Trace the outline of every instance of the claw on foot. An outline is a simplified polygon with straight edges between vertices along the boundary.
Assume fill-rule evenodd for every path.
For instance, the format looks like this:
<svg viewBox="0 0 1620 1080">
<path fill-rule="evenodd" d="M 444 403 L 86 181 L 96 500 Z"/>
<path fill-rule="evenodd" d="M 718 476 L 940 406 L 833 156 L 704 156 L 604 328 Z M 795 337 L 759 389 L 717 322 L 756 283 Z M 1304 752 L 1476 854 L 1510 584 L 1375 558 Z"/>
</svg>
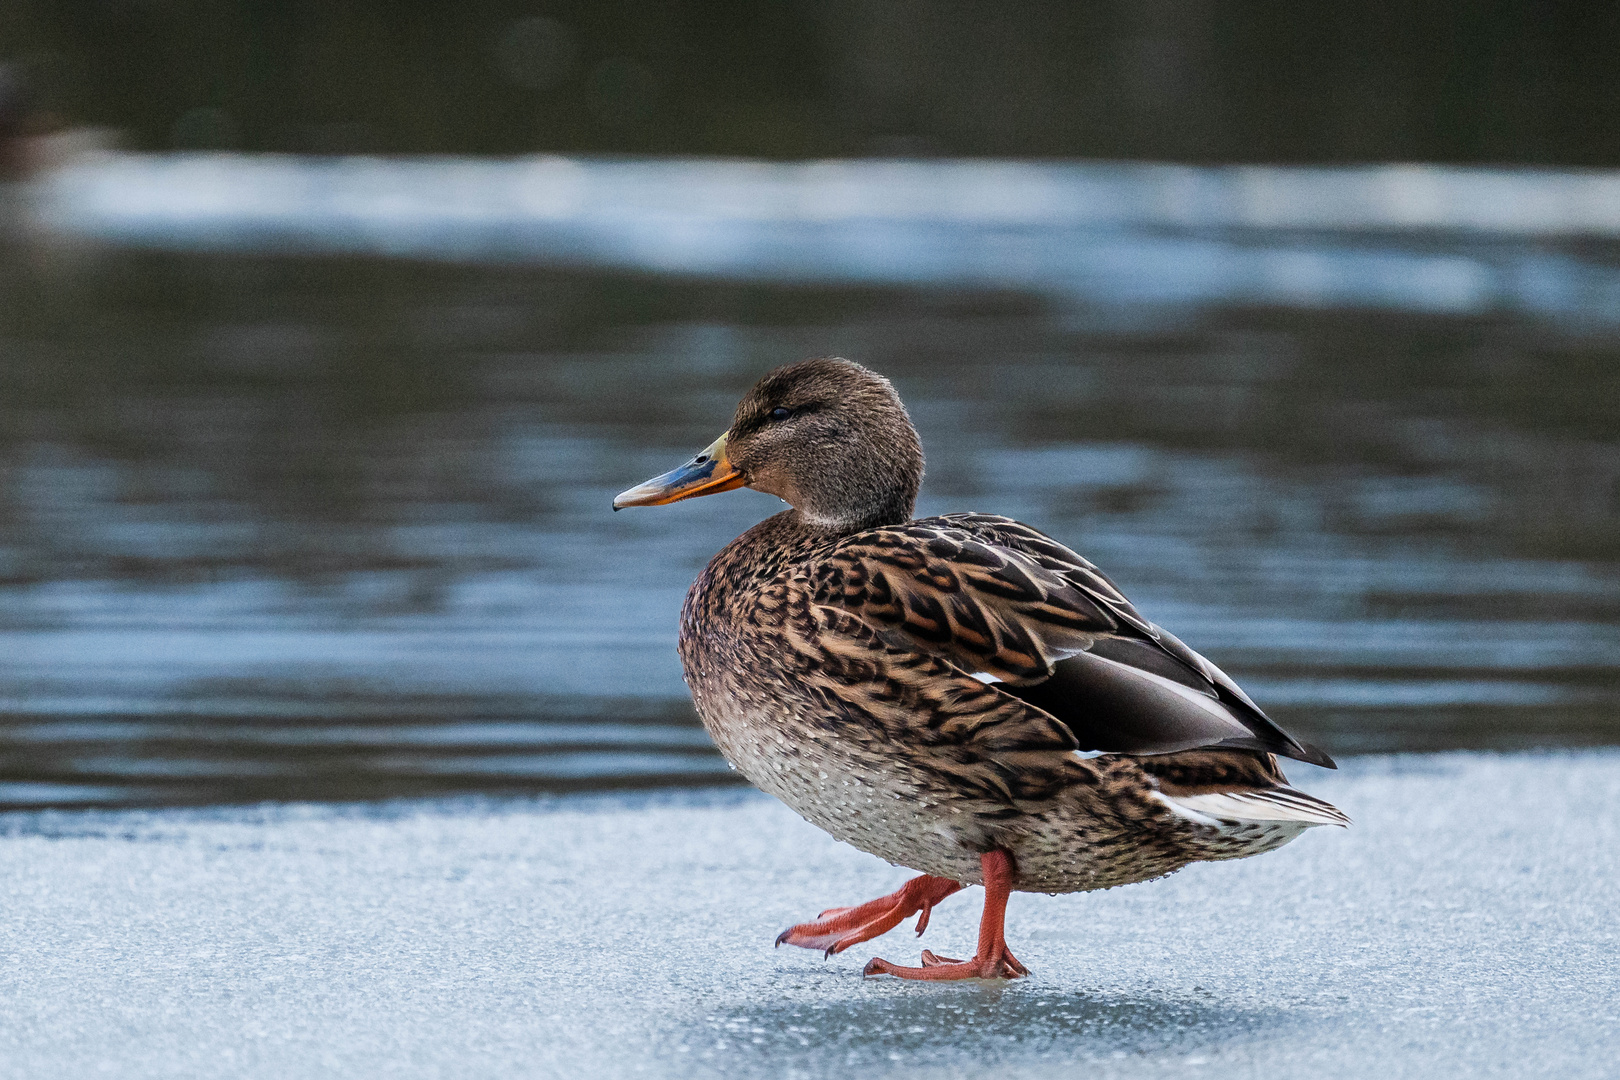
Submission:
<svg viewBox="0 0 1620 1080">
<path fill-rule="evenodd" d="M 1007 852 L 998 849 L 982 856 L 986 895 L 977 950 L 973 958 L 965 961 L 939 956 L 928 950 L 923 950 L 920 967 L 906 967 L 875 958 L 863 968 L 863 976 L 888 975 L 911 980 L 940 981 L 971 979 L 1008 979 L 1024 977 L 1030 973 L 1007 949 L 1004 937 L 1005 909 L 1013 878 L 1012 860 Z"/>
<path fill-rule="evenodd" d="M 885 933 L 913 914 L 921 913 L 916 927 L 919 935 L 926 929 L 932 906 L 964 887 L 958 882 L 930 875 L 922 875 L 909 881 L 896 892 L 858 906 L 829 909 L 821 913 L 815 921 L 796 925 L 782 932 L 776 939 L 776 945 L 788 944 L 811 949 L 822 949 L 827 957 Z"/>
</svg>

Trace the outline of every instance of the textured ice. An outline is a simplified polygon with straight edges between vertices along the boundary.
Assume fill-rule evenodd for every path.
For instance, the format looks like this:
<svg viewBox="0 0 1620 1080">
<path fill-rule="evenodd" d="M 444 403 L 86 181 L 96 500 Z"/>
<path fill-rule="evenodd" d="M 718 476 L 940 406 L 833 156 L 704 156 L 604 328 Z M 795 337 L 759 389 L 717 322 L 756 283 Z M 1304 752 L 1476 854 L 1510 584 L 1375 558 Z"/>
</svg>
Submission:
<svg viewBox="0 0 1620 1080">
<path fill-rule="evenodd" d="M 1620 752 L 1415 756 L 1352 760 L 1338 775 L 1297 767 L 1296 780 L 1357 818 L 1350 832 L 1319 828 L 1280 852 L 1244 862 L 1196 866 L 1166 881 L 1074 897 L 1014 896 L 1008 936 L 1034 977 L 1014 984 L 920 985 L 859 977 L 868 955 L 913 961 L 920 946 L 906 928 L 835 959 L 770 944 L 784 924 L 894 887 L 906 874 L 831 840 L 764 796 L 739 792 L 243 810 L 10 814 L 0 819 L 0 1077 L 373 1077 L 728 1076 L 1265 1077 L 1613 1076 L 1620 1032 Z M 925 943 L 946 954 L 970 950 L 980 894 L 975 888 L 937 911 Z"/>
</svg>

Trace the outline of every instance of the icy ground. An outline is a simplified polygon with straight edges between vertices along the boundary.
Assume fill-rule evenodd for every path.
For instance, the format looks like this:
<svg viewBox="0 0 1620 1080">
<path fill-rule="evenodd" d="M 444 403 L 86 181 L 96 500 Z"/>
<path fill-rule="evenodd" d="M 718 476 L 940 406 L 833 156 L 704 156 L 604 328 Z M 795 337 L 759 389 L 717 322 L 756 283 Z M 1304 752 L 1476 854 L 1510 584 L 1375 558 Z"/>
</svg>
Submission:
<svg viewBox="0 0 1620 1080">
<path fill-rule="evenodd" d="M 21 814 L 0 817 L 0 1077 L 495 1077 L 606 1076 L 1255 1077 L 1616 1076 L 1620 1040 L 1620 752 L 1523 756 L 1454 755 L 1351 760 L 1338 775 L 1296 766 L 1296 781 L 1344 807 L 1358 822 L 1349 832 L 1319 828 L 1283 851 L 1246 862 L 1196 866 L 1169 880 L 1090 896 L 1014 896 L 1008 936 L 1034 977 L 1012 984 L 921 985 L 859 977 L 867 956 L 914 962 L 919 946 L 907 928 L 832 960 L 770 943 L 792 921 L 893 888 L 906 874 L 832 841 L 766 797 L 738 792 L 355 808 Z M 970 951 L 981 892 L 974 888 L 937 911 L 924 943 L 946 954 Z"/>
</svg>

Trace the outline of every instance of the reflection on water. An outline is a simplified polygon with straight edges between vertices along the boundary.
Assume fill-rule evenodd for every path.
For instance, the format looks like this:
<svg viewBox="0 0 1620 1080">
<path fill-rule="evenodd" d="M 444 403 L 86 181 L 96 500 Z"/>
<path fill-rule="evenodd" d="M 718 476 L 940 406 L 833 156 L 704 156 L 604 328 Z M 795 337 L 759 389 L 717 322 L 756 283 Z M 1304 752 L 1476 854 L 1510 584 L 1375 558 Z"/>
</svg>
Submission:
<svg viewBox="0 0 1620 1080">
<path fill-rule="evenodd" d="M 1019 515 L 1091 555 L 1153 616 L 1235 673 L 1285 723 L 1336 751 L 1607 742 L 1620 735 L 1620 339 L 1519 320 L 1231 310 L 1127 324 L 1002 294 L 796 289 L 535 271 L 249 256 L 13 253 L 0 275 L 0 805 L 347 797 L 717 780 L 727 773 L 694 724 L 672 646 L 684 588 L 717 547 L 780 504 L 752 492 L 613 516 L 611 495 L 710 442 L 743 390 L 768 366 L 814 353 L 848 354 L 892 375 L 914 412 L 930 457 L 922 512 L 973 509 Z"/>
</svg>

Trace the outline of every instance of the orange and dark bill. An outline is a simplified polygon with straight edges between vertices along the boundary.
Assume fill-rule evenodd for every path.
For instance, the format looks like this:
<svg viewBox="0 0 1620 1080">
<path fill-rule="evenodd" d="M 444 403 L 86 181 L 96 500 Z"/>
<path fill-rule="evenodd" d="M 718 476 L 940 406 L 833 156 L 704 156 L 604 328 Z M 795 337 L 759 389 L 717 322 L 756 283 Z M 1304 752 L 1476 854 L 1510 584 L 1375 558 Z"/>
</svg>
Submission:
<svg viewBox="0 0 1620 1080">
<path fill-rule="evenodd" d="M 690 461 L 677 468 L 616 495 L 613 504 L 614 510 L 632 506 L 649 506 L 662 505 L 685 499 L 731 490 L 743 486 L 745 479 L 730 463 L 726 456 L 727 435 L 723 435 Z"/>
</svg>

